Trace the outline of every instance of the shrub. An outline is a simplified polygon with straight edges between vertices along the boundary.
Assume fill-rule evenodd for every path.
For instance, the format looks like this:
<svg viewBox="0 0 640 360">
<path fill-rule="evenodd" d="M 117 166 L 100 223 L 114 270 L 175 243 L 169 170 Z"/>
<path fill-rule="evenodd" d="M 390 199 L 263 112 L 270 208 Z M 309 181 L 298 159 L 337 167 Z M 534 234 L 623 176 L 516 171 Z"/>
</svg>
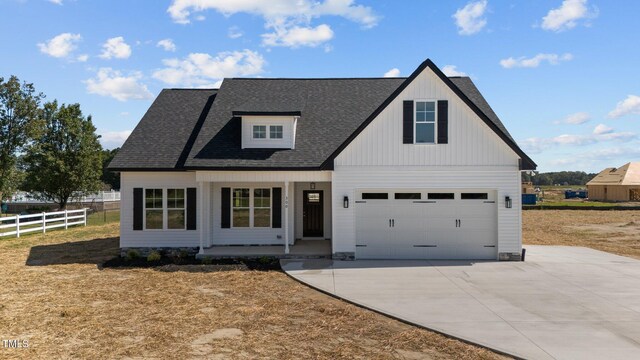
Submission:
<svg viewBox="0 0 640 360">
<path fill-rule="evenodd" d="M 265 256 L 261 256 L 263 257 L 258 258 L 258 262 L 261 264 L 269 264 L 275 261 L 274 260 L 272 257 Z"/>
<path fill-rule="evenodd" d="M 147 261 L 150 262 L 156 262 L 161 260 L 161 256 L 160 252 L 156 251 L 151 251 L 147 257 Z"/>
<path fill-rule="evenodd" d="M 210 257 L 205 257 L 201 259 L 202 264 L 209 265 L 213 263 L 213 259 Z"/>
<path fill-rule="evenodd" d="M 140 255 L 138 251 L 134 249 L 129 249 L 126 254 L 126 259 L 128 260 L 132 260 L 136 259 L 140 257 Z"/>
</svg>

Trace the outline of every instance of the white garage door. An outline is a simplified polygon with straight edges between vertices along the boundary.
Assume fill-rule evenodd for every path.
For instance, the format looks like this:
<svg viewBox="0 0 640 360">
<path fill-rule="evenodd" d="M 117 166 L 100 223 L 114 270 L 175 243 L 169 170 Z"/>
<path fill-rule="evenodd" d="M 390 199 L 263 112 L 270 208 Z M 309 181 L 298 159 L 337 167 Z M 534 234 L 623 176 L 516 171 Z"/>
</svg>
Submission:
<svg viewBox="0 0 640 360">
<path fill-rule="evenodd" d="M 497 219 L 496 192 L 492 190 L 423 190 L 398 189 L 396 190 L 361 190 L 357 192 L 356 209 L 356 258 L 361 259 L 497 259 Z"/>
</svg>

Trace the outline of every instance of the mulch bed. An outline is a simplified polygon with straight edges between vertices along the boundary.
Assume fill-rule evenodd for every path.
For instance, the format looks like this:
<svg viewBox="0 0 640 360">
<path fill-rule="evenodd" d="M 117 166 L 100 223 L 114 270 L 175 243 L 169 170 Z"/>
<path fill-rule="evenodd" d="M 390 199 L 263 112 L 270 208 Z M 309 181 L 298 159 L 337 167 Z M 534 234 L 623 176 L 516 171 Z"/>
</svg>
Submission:
<svg viewBox="0 0 640 360">
<path fill-rule="evenodd" d="M 149 261 L 143 257 L 131 259 L 118 256 L 104 262 L 101 267 L 104 268 L 153 268 L 162 271 L 170 272 L 175 271 L 207 272 L 226 271 L 282 271 L 278 258 L 266 257 L 255 259 L 241 259 L 237 258 L 213 259 L 200 260 L 193 256 L 183 257 L 163 257 L 159 260 L 155 261 Z"/>
</svg>

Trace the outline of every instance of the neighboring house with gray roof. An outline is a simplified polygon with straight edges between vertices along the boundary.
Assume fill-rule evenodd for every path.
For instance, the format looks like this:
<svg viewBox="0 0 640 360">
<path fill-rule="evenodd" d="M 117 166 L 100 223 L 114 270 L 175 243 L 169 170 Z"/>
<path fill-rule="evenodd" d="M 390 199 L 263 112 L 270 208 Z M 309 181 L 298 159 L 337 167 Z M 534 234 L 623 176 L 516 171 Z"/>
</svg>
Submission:
<svg viewBox="0 0 640 360">
<path fill-rule="evenodd" d="M 521 250 L 520 170 L 535 170 L 536 164 L 521 150 L 469 77 L 447 77 L 428 59 L 408 78 L 272 79 L 225 79 L 219 89 L 163 89 L 109 166 L 121 174 L 121 248 L 194 248 L 202 256 L 270 255 L 293 256 L 332 256 L 336 258 L 433 259 L 519 259 Z"/>
</svg>

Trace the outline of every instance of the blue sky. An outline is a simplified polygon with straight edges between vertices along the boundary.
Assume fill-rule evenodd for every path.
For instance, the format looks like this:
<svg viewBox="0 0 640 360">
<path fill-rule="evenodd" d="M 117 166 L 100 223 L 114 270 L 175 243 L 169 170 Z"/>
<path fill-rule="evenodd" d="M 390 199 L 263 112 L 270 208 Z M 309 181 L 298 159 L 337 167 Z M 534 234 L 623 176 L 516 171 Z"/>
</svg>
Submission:
<svg viewBox="0 0 640 360">
<path fill-rule="evenodd" d="M 163 87 L 216 87 L 224 77 L 350 77 L 408 76 L 425 58 L 431 58 L 445 73 L 470 75 L 520 145 L 538 164 L 541 171 L 577 170 L 594 171 L 640 159 L 640 47 L 638 41 L 640 2 L 631 0 L 441 1 L 301 0 L 178 0 L 168 1 L 0 0 L 0 43 L 0 76 L 16 75 L 21 79 L 33 83 L 52 100 L 81 104 L 85 114 L 91 114 L 107 148 L 119 146 Z"/>
</svg>

